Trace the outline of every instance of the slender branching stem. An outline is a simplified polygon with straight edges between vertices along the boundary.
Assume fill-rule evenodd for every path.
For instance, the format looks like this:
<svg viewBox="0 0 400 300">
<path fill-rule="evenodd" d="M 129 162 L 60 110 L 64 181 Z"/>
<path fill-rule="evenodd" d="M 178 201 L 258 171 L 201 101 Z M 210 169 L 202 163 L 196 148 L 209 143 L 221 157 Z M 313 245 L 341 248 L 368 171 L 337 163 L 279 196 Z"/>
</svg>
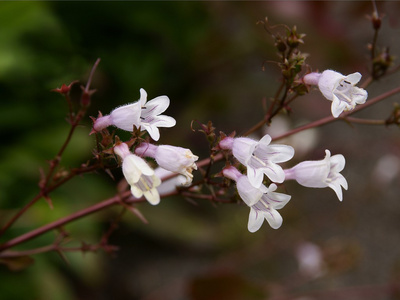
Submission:
<svg viewBox="0 0 400 300">
<path fill-rule="evenodd" d="M 121 195 L 118 195 L 81 210 L 70 215 L 38 228 L 8 241 L 0 245 L 0 251 L 13 247 L 19 244 L 27 241 L 71 222 L 108 207 L 118 204 L 119 201 L 123 201 L 129 197 L 130 197 L 130 190 Z"/>
<path fill-rule="evenodd" d="M 350 117 L 345 117 L 344 120 L 351 123 L 361 124 L 368 125 L 386 125 L 386 120 L 379 120 L 365 119 Z"/>
</svg>

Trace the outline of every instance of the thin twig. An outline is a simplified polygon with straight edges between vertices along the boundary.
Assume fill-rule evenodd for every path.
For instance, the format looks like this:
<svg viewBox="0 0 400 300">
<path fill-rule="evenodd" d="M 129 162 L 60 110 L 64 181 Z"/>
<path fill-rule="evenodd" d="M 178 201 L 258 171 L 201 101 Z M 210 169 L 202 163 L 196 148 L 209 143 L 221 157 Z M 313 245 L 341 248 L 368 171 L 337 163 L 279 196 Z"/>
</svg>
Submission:
<svg viewBox="0 0 400 300">
<path fill-rule="evenodd" d="M 124 199 L 130 197 L 130 190 L 120 195 L 118 195 L 91 206 L 65 217 L 43 226 L 24 234 L 19 236 L 0 245 L 0 251 L 10 248 L 14 246 L 32 239 L 47 232 L 69 223 L 76 220 L 88 215 L 119 203 L 121 197 Z"/>
<path fill-rule="evenodd" d="M 368 125 L 386 125 L 386 121 L 384 120 L 379 120 L 365 119 L 350 117 L 346 117 L 345 120 L 351 123 L 363 124 Z"/>
</svg>

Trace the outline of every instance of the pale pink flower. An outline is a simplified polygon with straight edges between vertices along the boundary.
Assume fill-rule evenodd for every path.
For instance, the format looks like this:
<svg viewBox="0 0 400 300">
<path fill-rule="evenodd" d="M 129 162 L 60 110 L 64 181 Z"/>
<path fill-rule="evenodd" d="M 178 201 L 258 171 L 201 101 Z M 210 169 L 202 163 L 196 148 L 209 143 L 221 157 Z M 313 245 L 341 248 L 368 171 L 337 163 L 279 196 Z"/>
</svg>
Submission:
<svg viewBox="0 0 400 300">
<path fill-rule="evenodd" d="M 304 76 L 303 80 L 305 84 L 314 85 L 318 85 L 319 89 L 326 99 L 332 101 L 331 109 L 332 115 L 336 118 L 344 111 L 350 111 L 354 109 L 356 105 L 365 103 L 368 96 L 367 91 L 361 88 L 355 86 L 360 80 L 362 76 L 360 73 L 356 72 L 345 76 L 338 72 L 331 70 L 326 70 L 321 73 L 310 73 Z"/>
</svg>

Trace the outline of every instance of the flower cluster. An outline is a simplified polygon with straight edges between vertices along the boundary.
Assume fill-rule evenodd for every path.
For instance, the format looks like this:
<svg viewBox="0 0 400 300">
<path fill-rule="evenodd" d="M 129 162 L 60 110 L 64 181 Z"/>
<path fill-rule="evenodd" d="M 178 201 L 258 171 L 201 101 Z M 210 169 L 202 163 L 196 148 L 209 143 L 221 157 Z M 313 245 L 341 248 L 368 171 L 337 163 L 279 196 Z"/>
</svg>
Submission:
<svg viewBox="0 0 400 300">
<path fill-rule="evenodd" d="M 288 180 L 294 180 L 305 187 L 318 188 L 331 187 L 341 202 L 343 198 L 342 188 L 348 189 L 347 181 L 340 173 L 345 165 L 345 158 L 340 154 L 331 156 L 330 150 L 326 150 L 326 157 L 319 161 L 304 161 L 289 169 L 283 169 L 280 164 L 288 161 L 293 158 L 295 152 L 293 147 L 281 144 L 271 144 L 272 138 L 267 134 L 258 141 L 247 137 L 236 137 L 224 136 L 219 142 L 219 149 L 226 151 L 230 151 L 235 159 L 247 169 L 245 175 L 233 166 L 229 165 L 223 169 L 222 173 L 225 177 L 235 181 L 239 196 L 250 208 L 248 227 L 249 232 L 255 232 L 262 226 L 264 218 L 274 230 L 282 225 L 283 220 L 278 210 L 284 207 L 292 197 L 283 193 L 276 192 L 278 185 Z M 153 206 L 160 202 L 160 190 L 170 192 L 176 190 L 177 185 L 189 186 L 193 178 L 192 172 L 197 169 L 196 163 L 198 156 L 194 155 L 190 149 L 168 145 L 158 145 L 148 142 L 142 142 L 131 151 L 127 143 L 117 142 L 113 150 L 122 160 L 122 170 L 126 180 L 131 187 L 132 195 L 136 198 L 145 197 Z M 170 101 L 167 96 L 160 96 L 147 102 L 147 93 L 141 88 L 141 97 L 137 102 L 116 108 L 108 115 L 104 116 L 100 115 L 94 122 L 92 132 L 99 132 L 109 126 L 115 126 L 126 131 L 134 131 L 134 127 L 146 130 L 154 141 L 158 141 L 160 137 L 159 127 L 171 127 L 175 125 L 175 119 L 161 114 L 168 108 Z M 342 111 L 353 109 L 356 104 L 364 103 L 368 92 L 354 86 L 362 77 L 358 72 L 347 76 L 330 70 L 321 73 L 311 73 L 306 75 L 303 80 L 305 84 L 316 84 L 326 98 L 332 101 L 332 112 L 335 117 L 339 116 Z M 160 174 L 166 173 L 178 175 L 168 186 L 160 187 L 161 183 Z M 158 166 L 157 171 L 148 165 L 144 157 L 154 159 Z M 266 180 L 270 183 L 265 184 Z"/>
<path fill-rule="evenodd" d="M 134 149 L 135 154 L 131 152 L 127 143 L 117 142 L 113 149 L 114 153 L 122 159 L 122 170 L 125 178 L 131 187 L 132 195 L 136 198 L 141 198 L 143 195 L 151 204 L 155 205 L 160 202 L 160 197 L 158 188 L 161 184 L 160 174 L 167 172 L 183 175 L 185 179 L 182 183 L 181 178 L 175 183 L 187 186 L 192 182 L 193 176 L 192 171 L 197 169 L 195 162 L 199 158 L 188 149 L 167 145 L 161 145 L 159 146 L 145 142 Z M 153 140 L 158 141 L 160 137 L 160 133 L 158 127 L 173 127 L 176 123 L 175 119 L 169 116 L 161 115 L 169 106 L 171 100 L 166 96 L 160 96 L 152 100 L 147 102 L 147 94 L 144 89 L 140 89 L 141 96 L 139 101 L 116 108 L 108 115 L 104 116 L 100 115 L 94 122 L 92 132 L 98 132 L 111 125 L 127 131 L 133 131 L 134 127 L 142 128 L 147 131 Z M 155 159 L 158 165 L 157 172 L 147 164 L 143 157 L 150 157 Z"/>
<path fill-rule="evenodd" d="M 273 229 L 278 229 L 282 224 L 282 218 L 277 210 L 282 208 L 287 204 L 292 196 L 276 192 L 277 186 L 275 183 L 282 183 L 286 180 L 295 180 L 300 184 L 307 187 L 318 188 L 329 187 L 333 189 L 341 202 L 343 199 L 341 186 L 346 190 L 348 187 L 346 179 L 340 173 L 346 164 L 343 155 L 338 154 L 331 157 L 330 151 L 326 149 L 326 158 L 320 161 L 305 161 L 300 163 L 292 168 L 284 170 L 278 163 L 286 162 L 294 156 L 294 150 L 291 146 L 283 145 L 270 145 L 271 139 L 270 135 L 266 135 L 259 141 L 244 137 L 235 138 L 229 137 L 225 137 L 220 141 L 219 146 L 222 149 L 231 151 L 233 156 L 247 169 L 246 176 L 239 172 L 235 167 L 231 166 L 224 168 L 222 174 L 226 177 L 236 182 L 236 186 L 239 195 L 242 199 L 250 208 L 248 227 L 249 232 L 256 232 L 261 226 L 265 218 Z M 271 183 L 267 188 L 263 183 L 265 174 Z"/>
<path fill-rule="evenodd" d="M 350 111 L 354 109 L 356 105 L 365 103 L 369 93 L 363 89 L 355 86 L 361 79 L 362 75 L 358 72 L 345 76 L 338 72 L 330 70 L 326 70 L 321 73 L 309 73 L 303 77 L 303 82 L 308 85 L 317 85 L 324 97 L 332 102 L 331 109 L 332 115 L 336 118 L 344 111 Z"/>
</svg>

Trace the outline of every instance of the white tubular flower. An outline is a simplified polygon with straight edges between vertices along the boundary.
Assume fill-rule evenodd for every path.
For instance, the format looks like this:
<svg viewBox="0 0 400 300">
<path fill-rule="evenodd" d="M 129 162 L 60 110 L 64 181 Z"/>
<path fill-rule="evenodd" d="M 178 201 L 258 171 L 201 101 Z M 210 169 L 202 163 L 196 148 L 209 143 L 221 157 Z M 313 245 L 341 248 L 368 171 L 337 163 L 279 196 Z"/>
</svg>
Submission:
<svg viewBox="0 0 400 300">
<path fill-rule="evenodd" d="M 93 132 L 98 132 L 107 127 L 112 125 L 127 131 L 133 131 L 133 127 L 136 126 L 137 128 L 141 127 L 148 132 L 152 139 L 157 141 L 161 136 L 157 127 L 173 127 L 176 123 L 175 119 L 169 116 L 159 115 L 168 108 L 170 101 L 167 96 L 161 96 L 157 97 L 152 100 L 147 102 L 147 94 L 144 89 L 140 89 L 140 98 L 137 102 L 118 107 L 109 114 L 111 115 L 101 116 L 94 121 L 93 128 Z"/>
<path fill-rule="evenodd" d="M 285 178 L 285 175 L 282 168 L 277 163 L 285 162 L 291 159 L 294 154 L 294 150 L 291 146 L 275 144 L 277 145 L 270 145 L 271 137 L 267 134 L 258 142 L 249 138 L 244 137 L 236 138 L 226 137 L 219 144 L 222 149 L 231 149 L 234 156 L 238 161 L 247 167 L 247 175 L 252 185 L 257 188 L 261 186 L 263 179 L 263 174 L 265 174 L 271 181 L 279 183 L 283 182 Z"/>
<path fill-rule="evenodd" d="M 154 171 L 143 159 L 136 155 L 130 152 L 127 144 L 122 143 L 114 147 L 114 153 L 121 157 L 122 161 L 122 168 L 124 176 L 127 181 L 131 187 L 132 194 L 135 198 L 139 198 L 143 196 L 147 199 L 149 203 L 153 205 L 157 205 L 160 201 L 160 197 L 158 192 L 156 188 L 161 184 L 161 180 L 155 175 Z"/>
<path fill-rule="evenodd" d="M 268 188 L 262 184 L 259 188 L 255 188 L 249 181 L 248 176 L 243 175 L 235 168 L 231 166 L 224 169 L 222 174 L 226 177 L 236 181 L 238 193 L 244 202 L 250 207 L 250 211 L 248 223 L 248 230 L 253 233 L 257 231 L 262 225 L 265 218 L 273 229 L 278 229 L 282 224 L 283 220 L 277 209 L 283 208 L 287 204 L 291 197 L 290 195 L 274 192 L 277 188 L 276 184 L 271 184 Z"/>
<path fill-rule="evenodd" d="M 147 143 L 143 143 L 134 150 L 137 155 L 150 157 L 154 158 L 160 167 L 167 170 L 172 172 L 181 174 L 186 177 L 186 181 L 185 185 L 189 185 L 192 181 L 193 177 L 192 171 L 197 170 L 197 166 L 194 162 L 198 160 L 198 156 L 194 155 L 189 149 L 167 145 L 162 145 L 158 146 L 151 144 Z"/>
<path fill-rule="evenodd" d="M 311 73 L 304 76 L 303 80 L 305 84 L 318 85 L 319 89 L 326 99 L 332 101 L 331 109 L 332 115 L 336 118 L 344 111 L 350 111 L 354 109 L 356 105 L 365 103 L 369 93 L 363 89 L 354 86 L 360 81 L 362 75 L 357 72 L 345 76 L 333 70 L 326 70 L 322 73 Z"/>
<path fill-rule="evenodd" d="M 290 169 L 284 170 L 286 178 L 286 180 L 295 180 L 300 184 L 306 187 L 317 188 L 322 188 L 329 187 L 334 190 L 339 200 L 342 201 L 343 197 L 342 192 L 342 186 L 346 191 L 348 188 L 348 184 L 344 176 L 340 172 L 345 168 L 345 159 L 343 155 L 339 154 L 332 156 L 329 150 L 325 150 L 326 154 L 325 158 L 323 160 L 315 161 L 303 161 Z"/>
</svg>

